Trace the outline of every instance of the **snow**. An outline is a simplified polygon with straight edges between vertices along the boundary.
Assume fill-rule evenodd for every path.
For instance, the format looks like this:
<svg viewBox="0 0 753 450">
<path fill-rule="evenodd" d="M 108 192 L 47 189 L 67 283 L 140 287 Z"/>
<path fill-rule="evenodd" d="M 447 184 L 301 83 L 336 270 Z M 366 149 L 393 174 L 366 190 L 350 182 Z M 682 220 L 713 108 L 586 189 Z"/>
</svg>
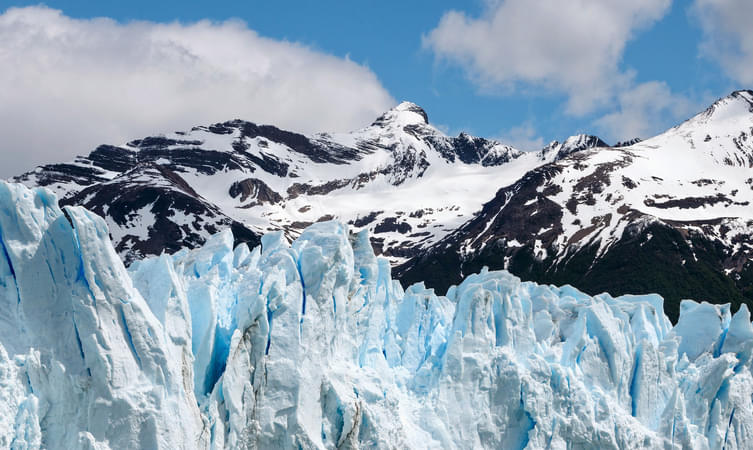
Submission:
<svg viewBox="0 0 753 450">
<path fill-rule="evenodd" d="M 556 256 L 558 263 L 574 254 L 578 247 L 596 245 L 596 259 L 605 254 L 613 244 L 621 239 L 625 230 L 635 231 L 653 223 L 668 223 L 717 241 L 734 254 L 743 254 L 749 246 L 741 236 L 749 236 L 753 219 L 753 191 L 750 180 L 753 161 L 753 94 L 745 91 L 735 93 L 717 102 L 707 110 L 678 126 L 648 140 L 617 148 L 605 147 L 581 149 L 577 154 L 556 161 L 554 170 L 548 172 L 547 181 L 536 188 L 538 193 L 554 191 L 546 197 L 561 207 L 562 216 L 559 221 L 562 231 L 545 251 Z M 554 142 L 539 153 L 544 157 L 578 148 L 589 140 L 589 136 L 579 135 L 567 139 L 564 144 Z M 463 256 L 482 250 L 485 244 L 473 236 L 462 242 L 460 251 Z M 531 209 L 541 199 L 537 196 L 526 201 L 523 206 Z M 485 231 L 493 225 L 503 206 L 485 224 Z M 501 168 L 514 172 L 513 166 L 524 158 L 519 158 Z M 546 229 L 541 229 L 535 237 L 542 237 Z M 740 270 L 734 267 L 728 269 L 730 273 Z M 505 180 L 496 186 L 510 184 Z"/>
<path fill-rule="evenodd" d="M 746 306 L 733 314 L 728 306 L 684 301 L 676 327 L 665 317 L 659 295 L 589 296 L 571 287 L 544 286 L 522 281 L 505 271 L 481 270 L 439 297 L 420 283 L 404 288 L 391 278 L 388 260 L 373 255 L 366 230 L 355 234 L 337 220 L 313 224 L 290 245 L 281 232 L 264 235 L 260 248 L 237 247 L 228 230 L 211 237 L 202 248 L 141 260 L 126 270 L 111 246 L 105 221 L 80 207 L 58 208 L 54 193 L 0 182 L 0 446 L 14 448 L 554 448 L 746 448 L 753 437 L 753 328 Z"/>
<path fill-rule="evenodd" d="M 450 146 L 452 139 L 428 123 L 421 108 L 411 102 L 403 102 L 381 116 L 371 125 L 349 133 L 319 133 L 307 138 L 336 157 L 340 146 L 357 156 L 343 163 L 324 162 L 310 158 L 300 151 L 262 137 L 246 138 L 237 127 L 227 134 L 213 133 L 206 127 L 197 127 L 189 131 L 169 134 L 164 137 L 182 142 L 168 149 L 192 147 L 229 153 L 250 164 L 246 167 L 237 167 L 210 174 L 186 166 L 177 159 L 171 162 L 170 167 L 213 209 L 261 234 L 276 230 L 284 230 L 289 241 L 302 232 L 297 223 L 313 223 L 328 215 L 345 222 L 351 222 L 361 217 L 373 216 L 374 220 L 360 227 L 384 240 L 383 251 L 388 254 L 403 254 L 389 249 L 428 248 L 462 225 L 502 188 L 517 181 L 523 174 L 556 158 L 556 151 L 547 154 L 523 152 L 495 141 L 487 141 L 482 162 L 466 163 L 455 156 L 449 158 L 441 153 L 442 146 Z M 135 240 L 146 240 L 155 218 L 149 208 L 142 208 L 125 225 L 109 220 L 113 239 L 129 252 Z M 231 185 L 250 178 L 260 180 L 284 199 L 280 202 L 249 207 L 252 200 L 229 196 Z M 173 190 L 180 188 L 166 181 L 161 173 L 146 170 L 137 175 L 108 173 L 105 177 L 114 183 L 147 184 Z M 287 191 L 295 185 L 322 186 L 332 182 L 338 187 L 327 194 L 300 193 L 296 198 Z M 288 174 L 270 173 L 251 161 L 251 157 L 275 160 L 288 166 Z M 386 219 L 394 219 L 411 227 L 411 232 L 376 232 L 375 228 Z M 72 182 L 51 185 L 59 196 L 71 197 L 85 187 Z M 191 221 L 176 210 L 174 216 L 164 217 L 181 227 Z M 23 179 L 29 185 L 41 182 L 37 173 Z M 580 145 L 585 137 L 567 139 L 568 145 Z M 390 256 L 392 265 L 404 262 L 406 257 Z M 480 140 L 463 133 L 460 137 L 472 143 Z M 485 162 L 510 160 L 495 166 L 484 166 Z M 159 157 L 155 162 L 164 165 L 170 157 Z M 236 151 L 234 145 L 243 144 L 244 152 Z M 193 230 L 203 238 L 207 235 L 201 230 Z M 123 146 L 135 152 L 139 148 Z M 206 217 L 205 223 L 217 222 Z"/>
<path fill-rule="evenodd" d="M 753 192 L 746 183 L 750 176 L 750 165 L 753 161 L 750 132 L 753 127 L 753 118 L 748 109 L 747 102 L 740 99 L 726 99 L 711 109 L 660 135 L 625 148 L 602 148 L 590 153 L 581 153 L 586 159 L 559 161 L 564 171 L 549 183 L 563 187 L 561 192 L 550 198 L 563 207 L 563 233 L 568 239 L 583 228 L 572 224 L 576 218 L 583 224 L 598 222 L 608 214 L 612 214 L 611 223 L 603 224 L 581 242 L 585 244 L 599 240 L 599 254 L 603 254 L 611 244 L 620 238 L 626 225 L 631 219 L 620 214 L 614 214 L 618 207 L 624 206 L 626 210 L 637 210 L 661 220 L 688 222 L 722 219 L 723 227 L 732 230 L 723 236 L 718 227 L 712 237 L 733 248 L 736 234 L 748 231 L 752 219 L 750 205 L 753 201 Z M 568 200 L 579 194 L 573 189 L 574 181 L 608 165 L 614 165 L 603 182 L 602 189 L 595 197 L 591 206 L 581 199 L 574 214 L 564 208 Z M 724 199 L 689 206 L 676 201 L 674 205 L 663 202 L 718 197 Z M 626 188 L 621 181 L 626 178 L 635 181 L 636 187 Z M 713 137 L 706 142 L 706 135 Z M 738 148 L 736 141 L 743 144 Z"/>
<path fill-rule="evenodd" d="M 245 138 L 237 124 L 223 129 L 229 134 L 211 132 L 209 126 L 166 136 L 184 142 L 171 148 L 193 147 L 229 153 L 246 163 L 209 175 L 174 160 L 170 167 L 197 193 L 200 201 L 216 215 L 200 218 L 199 222 L 177 210 L 163 218 L 176 224 L 191 244 L 209 237 L 206 230 L 232 219 L 260 234 L 281 229 L 289 241 L 299 236 L 305 225 L 332 217 L 368 230 L 394 267 L 436 245 L 474 218 L 501 188 L 509 187 L 535 168 L 555 161 L 555 170 L 547 171 L 548 182 L 537 187 L 538 196 L 523 203 L 530 208 L 544 196 L 561 206 L 562 218 L 552 229 L 541 229 L 536 235 L 548 244 L 537 253 L 555 256 L 557 263 L 576 253 L 578 247 L 598 245 L 597 259 L 605 254 L 626 230 L 661 222 L 701 234 L 720 243 L 737 256 L 751 249 L 739 236 L 749 234 L 753 223 L 751 168 L 753 164 L 753 94 L 743 90 L 718 101 L 706 111 L 652 139 L 617 148 L 590 146 L 603 144 L 597 137 L 581 134 L 551 144 L 538 152 L 522 152 L 493 140 L 486 141 L 483 162 L 469 164 L 441 152 L 454 139 L 476 144 L 482 140 L 463 133 L 455 139 L 429 124 L 422 110 L 415 104 L 403 102 L 366 127 L 347 133 L 319 133 L 308 137 L 311 143 L 335 158 L 342 149 L 355 156 L 347 161 L 322 162 L 286 145 L 263 137 Z M 143 256 L 136 243 L 149 238 L 155 217 L 148 205 L 123 224 L 108 218 L 112 236 L 128 258 Z M 282 197 L 281 202 L 251 206 L 255 200 L 229 196 L 232 184 L 256 178 Z M 107 172 L 101 176 L 113 183 L 141 183 L 173 190 L 181 189 L 158 172 L 145 170 L 135 174 Z M 463 258 L 483 249 L 492 241 L 486 234 L 498 216 L 493 214 L 480 235 L 471 236 L 460 244 Z M 73 181 L 55 182 L 48 186 L 59 195 L 69 198 L 85 187 Z M 288 175 L 267 172 L 252 158 L 271 158 L 288 167 Z M 323 194 L 289 192 L 296 184 L 318 187 Z M 20 178 L 29 185 L 44 181 L 45 172 L 39 171 Z M 392 231 L 376 228 L 390 219 L 403 227 Z M 482 163 L 503 156 L 507 162 L 487 167 Z M 91 166 L 92 162 L 80 157 L 73 166 Z M 553 241 L 542 233 L 562 228 Z M 739 267 L 724 267 L 733 276 Z M 704 221 L 703 229 L 692 224 Z M 169 157 L 156 160 L 163 164 Z M 367 224 L 359 219 L 372 218 Z"/>
</svg>

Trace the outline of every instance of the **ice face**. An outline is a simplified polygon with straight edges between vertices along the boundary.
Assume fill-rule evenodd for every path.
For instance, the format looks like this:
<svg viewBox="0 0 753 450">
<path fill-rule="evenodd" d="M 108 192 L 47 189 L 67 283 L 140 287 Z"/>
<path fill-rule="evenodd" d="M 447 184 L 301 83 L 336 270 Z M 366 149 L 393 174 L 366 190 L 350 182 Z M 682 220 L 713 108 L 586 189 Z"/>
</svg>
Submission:
<svg viewBox="0 0 753 450">
<path fill-rule="evenodd" d="M 190 351 L 181 353 L 166 342 L 165 327 L 133 285 L 130 277 L 110 244 L 104 220 L 85 210 L 73 207 L 61 212 L 53 195 L 43 190 L 29 190 L 18 185 L 0 183 L 0 237 L 2 252 L 0 260 L 0 307 L 3 313 L 0 328 L 0 370 L 3 380 L 0 395 L 11 399 L 0 418 L 4 432 L 0 440 L 1 446 L 13 448 L 164 448 L 171 442 L 191 448 L 199 438 L 203 422 L 191 390 L 184 389 L 186 378 L 191 378 Z M 167 411 L 182 411 L 178 415 Z"/>
<path fill-rule="evenodd" d="M 0 182 L 0 447 L 21 448 L 602 448 L 747 448 L 753 437 L 753 379 L 751 375 L 753 332 L 747 307 L 732 315 L 729 307 L 684 301 L 678 325 L 671 327 L 658 296 L 588 296 L 571 287 L 544 286 L 522 281 L 505 271 L 474 273 L 442 297 L 418 283 L 404 289 L 391 278 L 388 261 L 374 256 L 366 233 L 352 235 L 344 224 L 326 221 L 311 226 L 290 246 L 279 233 L 265 236 L 260 248 L 234 247 L 230 231 L 219 232 L 200 249 L 142 260 L 126 270 L 112 248 L 104 221 L 82 208 L 60 209 L 51 193 Z"/>
</svg>

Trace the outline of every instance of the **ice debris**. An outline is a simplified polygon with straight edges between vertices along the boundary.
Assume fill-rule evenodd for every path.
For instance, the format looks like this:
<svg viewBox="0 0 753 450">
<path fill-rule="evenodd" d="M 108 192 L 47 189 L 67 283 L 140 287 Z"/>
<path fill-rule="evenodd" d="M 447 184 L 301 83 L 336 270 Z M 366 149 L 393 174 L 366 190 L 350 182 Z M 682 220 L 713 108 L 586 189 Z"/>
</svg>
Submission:
<svg viewBox="0 0 753 450">
<path fill-rule="evenodd" d="M 418 283 L 405 289 L 391 277 L 388 261 L 374 257 L 366 234 L 351 235 L 345 225 L 335 222 L 316 223 L 289 246 L 280 234 L 265 235 L 260 249 L 234 248 L 230 231 L 220 232 L 199 249 L 139 261 L 126 270 L 111 245 L 104 220 L 79 207 L 60 208 L 50 192 L 0 182 L 0 448 L 174 449 L 239 448 L 749 448 L 753 438 L 753 328 L 745 305 L 733 316 L 728 307 L 685 301 L 676 327 L 665 318 L 660 296 L 588 296 L 570 287 L 544 286 L 522 281 L 504 271 L 473 274 L 442 297 Z"/>
</svg>

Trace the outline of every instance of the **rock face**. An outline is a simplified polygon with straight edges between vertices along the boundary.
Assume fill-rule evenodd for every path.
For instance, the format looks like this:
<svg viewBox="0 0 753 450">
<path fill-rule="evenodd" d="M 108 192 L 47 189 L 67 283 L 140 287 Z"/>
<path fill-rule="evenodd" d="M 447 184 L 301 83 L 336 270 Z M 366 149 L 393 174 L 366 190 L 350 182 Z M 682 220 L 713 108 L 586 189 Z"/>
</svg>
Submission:
<svg viewBox="0 0 753 450">
<path fill-rule="evenodd" d="M 0 182 L 0 399 L 0 444 L 12 448 L 152 448 L 156 449 L 261 448 L 747 448 L 753 437 L 752 327 L 747 306 L 732 315 L 729 307 L 684 301 L 676 327 L 664 315 L 660 296 L 591 297 L 575 289 L 524 282 L 504 270 L 472 274 L 442 297 L 418 283 L 404 289 L 390 277 L 389 261 L 374 256 L 367 233 L 350 234 L 346 225 L 333 221 L 312 224 L 289 246 L 281 232 L 264 235 L 260 247 L 237 246 L 229 229 L 210 237 L 203 247 L 140 260 L 126 269 L 109 241 L 105 221 L 81 207 L 58 208 L 53 193 Z"/>
<path fill-rule="evenodd" d="M 122 146 L 103 146 L 71 163 L 44 166 L 15 179 L 29 186 L 46 186 L 58 194 L 63 204 L 84 206 L 106 218 L 117 251 L 128 264 L 146 256 L 198 247 L 217 230 L 231 226 L 236 241 L 257 245 L 262 234 L 280 230 L 290 242 L 312 223 L 334 218 L 370 232 L 375 252 L 388 258 L 404 284 L 421 280 L 441 292 L 483 266 L 510 271 L 526 280 L 573 285 L 591 294 L 659 293 L 667 299 L 666 311 L 676 322 L 681 298 L 697 298 L 737 306 L 753 301 L 753 207 L 753 119 L 751 91 L 738 91 L 720 100 L 700 114 L 658 136 L 642 141 L 636 139 L 611 147 L 596 136 L 576 135 L 527 154 L 498 142 L 465 134 L 449 137 L 430 125 L 425 110 L 406 101 L 376 119 L 371 125 L 351 133 L 304 135 L 238 120 L 130 142 Z"/>
</svg>

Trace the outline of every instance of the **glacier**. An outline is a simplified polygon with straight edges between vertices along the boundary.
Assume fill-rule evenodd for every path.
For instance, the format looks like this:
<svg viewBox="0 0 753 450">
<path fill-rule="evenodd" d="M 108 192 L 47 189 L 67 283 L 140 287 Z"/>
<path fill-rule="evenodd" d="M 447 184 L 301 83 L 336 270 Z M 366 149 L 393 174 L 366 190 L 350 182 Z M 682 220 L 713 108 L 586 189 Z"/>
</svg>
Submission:
<svg viewBox="0 0 753 450">
<path fill-rule="evenodd" d="M 281 233 L 265 234 L 260 247 L 234 246 L 230 230 L 212 236 L 202 248 L 138 261 L 126 269 L 113 248 L 105 220 L 81 207 L 59 208 L 54 193 L 0 181 L 0 448 L 22 449 L 416 448 L 648 448 L 741 449 L 753 446 L 753 327 L 745 304 L 733 315 L 729 306 L 683 301 L 676 326 L 665 317 L 661 296 L 588 296 L 569 286 L 557 287 L 524 282 L 505 271 L 481 271 L 439 296 L 419 283 L 405 288 L 391 278 L 389 261 L 374 256 L 367 233 L 351 234 L 346 225 L 334 221 L 312 224 L 290 245 Z"/>
</svg>

